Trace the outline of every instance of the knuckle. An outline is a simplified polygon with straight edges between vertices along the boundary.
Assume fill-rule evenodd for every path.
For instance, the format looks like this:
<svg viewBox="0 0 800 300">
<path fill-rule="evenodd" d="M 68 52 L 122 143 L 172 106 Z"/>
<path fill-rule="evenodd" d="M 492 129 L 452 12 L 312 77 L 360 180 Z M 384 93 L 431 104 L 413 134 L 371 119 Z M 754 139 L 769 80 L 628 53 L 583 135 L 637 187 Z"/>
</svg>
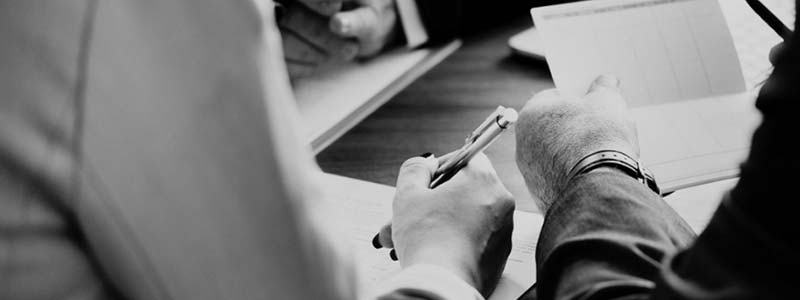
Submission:
<svg viewBox="0 0 800 300">
<path fill-rule="evenodd" d="M 405 172 L 417 172 L 423 170 L 425 170 L 425 167 L 423 158 L 419 157 L 415 157 L 407 160 L 403 162 L 401 166 L 401 170 Z"/>
</svg>

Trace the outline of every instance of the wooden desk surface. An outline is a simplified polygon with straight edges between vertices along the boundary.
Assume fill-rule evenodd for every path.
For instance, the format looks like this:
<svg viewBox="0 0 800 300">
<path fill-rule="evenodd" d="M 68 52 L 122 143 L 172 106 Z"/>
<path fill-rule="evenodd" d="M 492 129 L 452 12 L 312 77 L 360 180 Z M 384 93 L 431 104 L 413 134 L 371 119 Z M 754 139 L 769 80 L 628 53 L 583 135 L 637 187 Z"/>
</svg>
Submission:
<svg viewBox="0 0 800 300">
<path fill-rule="evenodd" d="M 512 56 L 507 45 L 508 38 L 531 25 L 529 17 L 520 17 L 505 25 L 466 38 L 461 49 L 415 82 L 317 156 L 318 162 L 325 172 L 394 186 L 399 166 L 407 158 L 429 152 L 440 155 L 461 147 L 465 136 L 499 105 L 520 109 L 534 92 L 554 87 L 545 63 Z M 502 181 L 516 198 L 518 208 L 527 211 L 537 211 L 514 161 L 515 142 L 513 130 L 500 137 L 486 152 L 494 164 Z"/>
</svg>

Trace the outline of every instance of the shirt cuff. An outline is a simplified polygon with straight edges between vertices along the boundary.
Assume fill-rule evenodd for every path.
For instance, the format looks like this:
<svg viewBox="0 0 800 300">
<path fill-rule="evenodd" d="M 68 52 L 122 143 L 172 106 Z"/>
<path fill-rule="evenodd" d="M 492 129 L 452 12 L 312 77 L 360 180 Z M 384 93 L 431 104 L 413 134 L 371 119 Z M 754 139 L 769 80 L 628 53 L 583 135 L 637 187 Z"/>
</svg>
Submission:
<svg viewBox="0 0 800 300">
<path fill-rule="evenodd" d="M 388 279 L 380 283 L 372 292 L 368 293 L 367 299 L 393 299 L 398 296 L 411 296 L 416 298 L 429 299 L 456 300 L 484 300 L 481 294 L 472 286 L 448 270 L 438 266 L 430 265 L 414 265 L 403 270 L 399 273 Z"/>
<path fill-rule="evenodd" d="M 407 42 L 407 46 L 410 48 L 415 48 L 427 42 L 429 37 L 422 21 L 421 15 L 415 0 L 396 0 L 396 7 Z"/>
</svg>

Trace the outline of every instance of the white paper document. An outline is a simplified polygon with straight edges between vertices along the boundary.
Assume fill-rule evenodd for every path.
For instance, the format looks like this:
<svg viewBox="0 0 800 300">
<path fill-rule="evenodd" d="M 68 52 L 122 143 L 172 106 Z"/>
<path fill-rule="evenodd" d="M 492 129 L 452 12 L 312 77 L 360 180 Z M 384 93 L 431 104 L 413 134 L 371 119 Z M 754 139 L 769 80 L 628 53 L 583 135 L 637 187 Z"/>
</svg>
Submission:
<svg viewBox="0 0 800 300">
<path fill-rule="evenodd" d="M 546 58 L 556 85 L 562 92 L 578 96 L 585 93 L 593 80 L 600 74 L 613 74 L 621 80 L 623 93 L 632 107 L 665 103 L 742 92 L 746 90 L 735 47 L 719 4 L 716 0 L 607 0 L 581 2 L 532 9 L 532 16 L 545 44 Z"/>
<path fill-rule="evenodd" d="M 556 86 L 562 93 L 577 96 L 585 94 L 592 81 L 600 74 L 616 75 L 621 81 L 621 90 L 627 101 L 638 130 L 642 161 L 653 171 L 663 191 L 670 191 L 738 175 L 740 163 L 746 158 L 752 133 L 761 118 L 754 106 L 756 91 L 747 89 L 733 40 L 718 0 L 606 0 L 580 2 L 533 9 L 532 16 L 545 44 L 546 58 Z"/>
<path fill-rule="evenodd" d="M 370 242 L 377 232 L 392 217 L 391 205 L 395 191 L 393 187 L 332 175 L 326 175 L 326 192 L 337 201 L 337 214 L 340 225 L 349 233 L 355 247 L 354 251 L 361 279 L 361 289 L 366 290 L 400 271 L 400 264 L 389 258 L 389 249 L 374 249 Z M 514 231 L 512 235 L 513 246 L 502 277 L 490 300 L 510 300 L 517 299 L 536 282 L 535 250 L 543 219 L 542 215 L 526 212 L 516 211 L 514 217 Z"/>
</svg>

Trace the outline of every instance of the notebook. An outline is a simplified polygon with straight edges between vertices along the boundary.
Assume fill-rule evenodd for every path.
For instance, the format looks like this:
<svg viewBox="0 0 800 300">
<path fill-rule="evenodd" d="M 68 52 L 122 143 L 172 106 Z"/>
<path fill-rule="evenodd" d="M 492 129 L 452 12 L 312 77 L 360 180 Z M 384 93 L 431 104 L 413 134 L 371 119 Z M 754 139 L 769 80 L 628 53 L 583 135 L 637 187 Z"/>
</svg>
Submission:
<svg viewBox="0 0 800 300">
<path fill-rule="evenodd" d="M 748 87 L 739 62 L 739 57 L 724 14 L 717 0 L 608 0 L 579 2 L 531 9 L 531 13 L 544 46 L 546 57 L 555 85 L 563 93 L 576 96 L 584 94 L 593 80 L 600 74 L 613 74 L 621 79 L 623 93 L 630 107 L 639 132 L 642 160 L 655 174 L 663 190 L 670 191 L 738 175 L 738 167 L 748 154 L 750 138 L 761 117 L 753 106 L 757 90 Z"/>
<path fill-rule="evenodd" d="M 324 174 L 324 187 L 327 195 L 333 197 L 337 203 L 337 217 L 339 225 L 348 233 L 355 247 L 354 251 L 361 280 L 360 289 L 365 290 L 401 270 L 399 263 L 391 260 L 388 255 L 389 249 L 376 250 L 370 243 L 375 234 L 387 221 L 391 220 L 391 205 L 394 195 L 394 187 L 328 174 Z M 515 210 L 514 219 L 514 231 L 512 235 L 513 247 L 501 279 L 490 300 L 510 300 L 519 298 L 536 280 L 536 268 L 534 258 L 536 244 L 544 218 L 539 214 Z"/>
</svg>

